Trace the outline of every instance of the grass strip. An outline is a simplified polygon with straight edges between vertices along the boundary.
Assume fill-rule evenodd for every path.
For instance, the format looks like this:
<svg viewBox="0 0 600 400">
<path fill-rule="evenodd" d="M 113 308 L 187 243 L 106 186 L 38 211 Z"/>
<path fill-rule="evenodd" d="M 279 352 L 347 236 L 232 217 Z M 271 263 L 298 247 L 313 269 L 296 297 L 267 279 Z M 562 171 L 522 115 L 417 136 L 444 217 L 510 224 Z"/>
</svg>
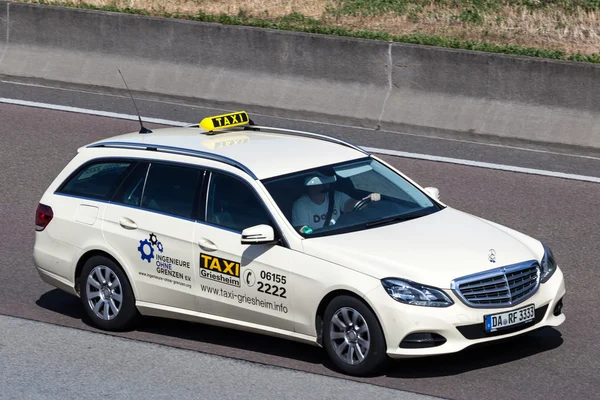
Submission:
<svg viewBox="0 0 600 400">
<path fill-rule="evenodd" d="M 584 54 L 580 52 L 569 54 L 561 50 L 552 50 L 509 44 L 505 45 L 492 43 L 487 41 L 465 40 L 434 35 L 417 34 L 401 35 L 395 35 L 383 31 L 363 30 L 355 30 L 337 26 L 327 26 L 319 19 L 305 16 L 299 13 L 294 13 L 273 19 L 266 19 L 246 16 L 242 9 L 236 16 L 225 14 L 207 14 L 201 11 L 195 14 L 180 13 L 157 10 L 150 10 L 112 5 L 98 6 L 86 3 L 77 3 L 41 0 L 35 0 L 28 3 L 113 12 L 205 22 L 210 22 L 231 25 L 237 25 L 329 35 L 395 42 L 476 51 L 568 61 L 588 63 L 600 63 L 600 54 Z M 580 1 L 588 1 L 590 7 L 598 7 L 594 2 L 600 2 L 600 0 L 576 0 Z"/>
</svg>

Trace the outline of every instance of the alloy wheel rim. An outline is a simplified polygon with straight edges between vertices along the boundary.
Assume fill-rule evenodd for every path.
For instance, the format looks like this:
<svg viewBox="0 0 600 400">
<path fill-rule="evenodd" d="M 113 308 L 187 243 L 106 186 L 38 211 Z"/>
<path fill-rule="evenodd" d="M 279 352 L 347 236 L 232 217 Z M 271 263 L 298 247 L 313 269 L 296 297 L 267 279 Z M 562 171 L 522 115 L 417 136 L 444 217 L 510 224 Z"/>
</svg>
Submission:
<svg viewBox="0 0 600 400">
<path fill-rule="evenodd" d="M 343 307 L 336 311 L 330 321 L 330 340 L 333 348 L 338 357 L 345 363 L 351 365 L 356 365 L 361 363 L 367 356 L 370 346 L 370 335 L 369 328 L 365 319 L 358 311 L 350 307 Z"/>
<path fill-rule="evenodd" d="M 88 275 L 86 284 L 87 300 L 89 306 L 96 316 L 105 321 L 113 320 L 118 314 L 121 308 L 123 299 L 122 287 L 119 279 L 115 273 L 109 267 L 102 265 L 97 265 Z"/>
</svg>

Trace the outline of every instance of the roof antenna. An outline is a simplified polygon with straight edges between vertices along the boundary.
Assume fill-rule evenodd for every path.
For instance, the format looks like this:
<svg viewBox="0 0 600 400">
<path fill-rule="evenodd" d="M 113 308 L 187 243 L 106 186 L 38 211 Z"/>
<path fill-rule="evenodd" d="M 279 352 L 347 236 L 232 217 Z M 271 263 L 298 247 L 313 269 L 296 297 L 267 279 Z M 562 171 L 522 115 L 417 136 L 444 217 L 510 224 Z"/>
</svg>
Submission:
<svg viewBox="0 0 600 400">
<path fill-rule="evenodd" d="M 121 76 L 130 95 L 136 109 L 137 114 L 140 124 L 141 128 L 139 132 L 140 134 L 152 133 L 152 131 L 144 127 L 141 119 L 139 111 L 132 95 L 120 70 L 118 70 L 118 71 Z"/>
</svg>

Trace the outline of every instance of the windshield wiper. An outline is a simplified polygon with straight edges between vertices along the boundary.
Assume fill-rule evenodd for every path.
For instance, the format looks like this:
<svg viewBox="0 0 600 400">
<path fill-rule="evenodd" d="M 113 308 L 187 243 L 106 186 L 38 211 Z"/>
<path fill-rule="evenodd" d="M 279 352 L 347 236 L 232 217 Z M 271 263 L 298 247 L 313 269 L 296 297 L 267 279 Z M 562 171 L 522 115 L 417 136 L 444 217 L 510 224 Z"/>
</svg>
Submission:
<svg viewBox="0 0 600 400">
<path fill-rule="evenodd" d="M 420 211 L 414 213 L 396 216 L 395 217 L 385 218 L 370 221 L 366 223 L 366 227 L 370 227 L 389 224 L 390 223 L 398 222 L 402 222 L 421 217 L 422 216 L 427 214 Z"/>
</svg>

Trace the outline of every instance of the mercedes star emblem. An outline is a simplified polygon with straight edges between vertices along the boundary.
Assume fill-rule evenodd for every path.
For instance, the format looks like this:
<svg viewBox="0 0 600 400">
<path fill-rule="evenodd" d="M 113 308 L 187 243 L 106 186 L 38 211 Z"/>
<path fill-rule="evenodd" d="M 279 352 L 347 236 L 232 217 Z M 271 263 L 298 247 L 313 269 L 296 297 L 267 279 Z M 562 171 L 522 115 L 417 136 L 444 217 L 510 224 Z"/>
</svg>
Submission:
<svg viewBox="0 0 600 400">
<path fill-rule="evenodd" d="M 488 254 L 488 258 L 490 262 L 495 263 L 496 261 L 496 253 L 494 249 L 490 249 Z"/>
</svg>

